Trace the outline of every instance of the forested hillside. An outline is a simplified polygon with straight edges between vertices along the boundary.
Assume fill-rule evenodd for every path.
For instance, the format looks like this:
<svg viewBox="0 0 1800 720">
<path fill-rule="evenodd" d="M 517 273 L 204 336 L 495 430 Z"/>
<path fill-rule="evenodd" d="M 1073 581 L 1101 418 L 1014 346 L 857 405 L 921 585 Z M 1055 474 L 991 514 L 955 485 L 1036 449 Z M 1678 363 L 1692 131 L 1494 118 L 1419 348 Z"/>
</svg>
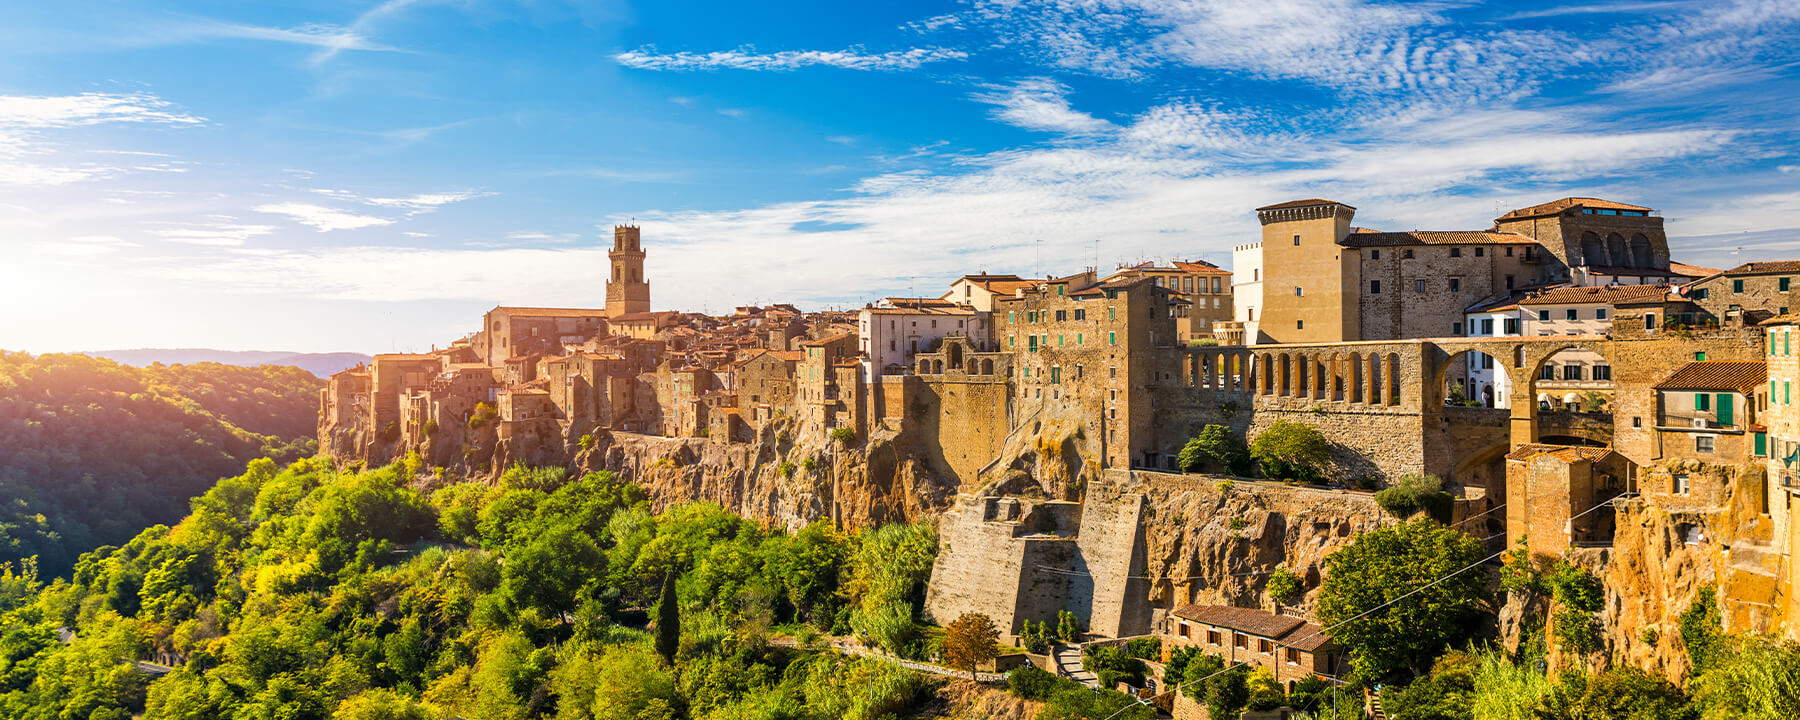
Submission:
<svg viewBox="0 0 1800 720">
<path fill-rule="evenodd" d="M 81 355 L 0 353 L 0 563 L 37 555 L 42 574 L 65 574 L 80 554 L 99 545 L 121 543 L 153 524 L 174 522 L 187 511 L 188 501 L 221 478 L 240 473 L 249 460 L 266 455 L 285 460 L 314 453 L 318 394 L 322 381 L 302 369 L 276 366 L 242 367 L 212 363 L 135 368 Z"/>
<path fill-rule="evenodd" d="M 314 459 L 282 469 L 260 459 L 193 502 L 194 512 L 174 527 L 155 526 L 121 547 L 100 548 L 81 559 L 73 576 L 41 587 L 16 573 L 0 583 L 0 717 L 295 718 L 786 718 L 797 720 L 886 717 L 930 696 L 934 682 L 887 662 L 767 642 L 776 629 L 803 638 L 831 628 L 901 650 L 926 640 L 915 618 L 937 543 L 929 528 L 895 525 L 848 538 L 820 524 L 792 533 L 760 527 L 711 504 L 691 504 L 652 516 L 641 489 L 601 472 L 565 481 L 560 471 L 513 471 L 497 485 L 458 484 L 424 495 L 406 486 L 402 467 L 338 474 Z M 155 680 L 125 659 L 167 663 L 174 671 Z M 57 628 L 73 629 L 73 641 L 59 645 Z"/>
</svg>

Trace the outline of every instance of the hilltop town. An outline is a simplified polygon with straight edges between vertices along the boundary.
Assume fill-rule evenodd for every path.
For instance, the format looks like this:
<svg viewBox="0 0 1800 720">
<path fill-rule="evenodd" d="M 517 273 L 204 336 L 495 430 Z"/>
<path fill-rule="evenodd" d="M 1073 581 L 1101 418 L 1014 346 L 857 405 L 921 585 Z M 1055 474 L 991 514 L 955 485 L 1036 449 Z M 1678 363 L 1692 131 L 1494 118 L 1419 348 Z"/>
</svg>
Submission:
<svg viewBox="0 0 1800 720">
<path fill-rule="evenodd" d="M 935 519 L 941 540 L 925 608 L 943 623 L 974 610 L 993 618 L 1005 636 L 1073 612 L 1092 639 L 1148 636 L 1268 666 L 1281 682 L 1343 675 L 1346 660 L 1312 616 L 1324 558 L 1362 532 L 1396 521 L 1372 496 L 1408 476 L 1435 475 L 1452 497 L 1446 520 L 1497 552 L 1513 546 L 1565 559 L 1599 576 L 1607 596 L 1599 620 L 1612 658 L 1676 678 L 1688 660 L 1668 638 L 1699 593 L 1714 593 L 1727 630 L 1799 636 L 1800 529 L 1790 516 L 1800 485 L 1800 416 L 1792 286 L 1800 261 L 1758 261 L 1718 270 L 1673 260 L 1659 214 L 1650 207 L 1575 196 L 1503 213 L 1480 230 L 1390 232 L 1354 226 L 1355 207 L 1326 199 L 1295 200 L 1255 209 L 1262 240 L 1233 248 L 1231 269 L 1195 260 L 1039 278 L 981 271 L 955 278 L 937 297 L 892 297 L 856 311 L 804 312 L 791 305 L 745 306 L 723 317 L 654 309 L 639 227 L 616 227 L 603 309 L 494 307 L 472 333 L 430 353 L 377 355 L 367 366 L 332 374 L 320 399 L 319 447 L 341 463 L 383 464 L 415 454 L 428 475 L 493 476 L 516 464 L 611 470 L 647 488 L 658 507 L 705 499 L 762 521 L 797 526 L 823 518 L 852 529 L 903 520 Z M 1327 440 L 1330 455 L 1312 475 L 1279 480 L 1184 467 L 1182 448 L 1212 425 L 1247 440 L 1285 423 L 1312 427 Z M 1275 568 L 1288 568 L 1303 582 L 1297 601 L 1267 603 L 1262 586 Z M 1501 635 L 1518 641 L 1517 613 L 1501 612 Z"/>
</svg>

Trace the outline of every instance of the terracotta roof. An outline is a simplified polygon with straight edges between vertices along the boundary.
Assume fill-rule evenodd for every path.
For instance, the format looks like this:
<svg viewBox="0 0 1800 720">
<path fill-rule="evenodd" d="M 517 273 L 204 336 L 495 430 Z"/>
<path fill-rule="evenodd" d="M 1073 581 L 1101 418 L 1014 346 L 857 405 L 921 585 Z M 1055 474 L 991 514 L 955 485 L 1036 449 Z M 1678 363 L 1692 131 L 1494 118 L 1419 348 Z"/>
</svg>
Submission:
<svg viewBox="0 0 1800 720">
<path fill-rule="evenodd" d="M 1333 642 L 1332 638 L 1324 632 L 1323 628 L 1307 621 L 1281 640 L 1281 644 L 1303 651 L 1313 652 Z"/>
<path fill-rule="evenodd" d="M 514 306 L 497 306 L 490 312 L 502 311 L 512 315 L 574 317 L 605 317 L 606 313 L 604 309 L 579 308 L 518 307 Z"/>
<path fill-rule="evenodd" d="M 1173 611 L 1176 616 L 1184 619 L 1217 627 L 1222 627 L 1273 639 L 1277 639 L 1306 623 L 1302 619 L 1279 615 L 1256 609 L 1226 606 L 1190 604 Z"/>
<path fill-rule="evenodd" d="M 973 315 L 975 311 L 965 306 L 950 304 L 943 305 L 928 305 L 921 307 L 888 307 L 866 308 L 863 310 L 872 314 L 883 315 Z"/>
<path fill-rule="evenodd" d="M 1679 275 L 1692 278 L 1700 278 L 1718 274 L 1722 272 L 1718 269 L 1703 267 L 1670 260 L 1669 267 L 1670 272 Z"/>
<path fill-rule="evenodd" d="M 1781 261 L 1765 261 L 1745 263 L 1736 267 L 1724 271 L 1723 274 L 1728 276 L 1793 273 L 1800 273 L 1800 260 L 1785 260 Z"/>
<path fill-rule="evenodd" d="M 962 276 L 959 280 L 967 280 L 974 283 L 993 281 L 1011 280 L 1016 281 L 1024 279 L 1015 274 L 995 274 L 981 273 Z"/>
<path fill-rule="evenodd" d="M 1690 362 L 1653 387 L 1659 390 L 1717 390 L 1726 389 L 1749 393 L 1767 381 L 1767 364 L 1762 361 L 1720 361 L 1709 360 Z"/>
<path fill-rule="evenodd" d="M 1651 208 L 1595 198 L 1573 197 L 1567 197 L 1525 208 L 1515 209 L 1503 215 L 1501 219 L 1515 219 L 1557 214 L 1572 207 L 1581 207 L 1599 209 L 1630 210 L 1650 212 Z"/>
<path fill-rule="evenodd" d="M 840 333 L 814 340 L 810 340 L 802 343 L 802 347 L 808 347 L 821 346 L 848 338 L 848 334 L 844 333 Z"/>
<path fill-rule="evenodd" d="M 1505 456 L 1509 460 L 1529 460 L 1541 455 L 1547 455 L 1555 459 L 1568 463 L 1579 461 L 1599 461 L 1612 454 L 1612 449 L 1603 447 L 1571 446 L 1544 444 L 1524 444 L 1519 446 Z"/>
<path fill-rule="evenodd" d="M 1609 304 L 1649 300 L 1659 300 L 1667 297 L 1671 289 L 1668 285 L 1655 284 L 1651 285 L 1618 285 L 1574 287 L 1570 286 L 1557 287 L 1535 292 L 1519 301 L 1519 305 L 1545 305 L 1599 303 Z"/>
<path fill-rule="evenodd" d="M 1341 205 L 1348 208 L 1355 209 L 1350 206 L 1330 200 L 1317 198 L 1291 201 L 1255 208 L 1259 212 L 1269 210 L 1314 206 L 1319 205 Z"/>
<path fill-rule="evenodd" d="M 1369 232 L 1351 233 L 1338 243 L 1348 247 L 1440 245 L 1511 244 L 1537 244 L 1530 238 L 1520 234 L 1482 231 L 1424 231 L 1402 232 Z"/>
<path fill-rule="evenodd" d="M 1660 270 L 1652 268 L 1638 268 L 1619 266 L 1587 266 L 1587 271 L 1592 274 L 1624 276 L 1657 277 L 1691 277 L 1671 270 Z"/>
<path fill-rule="evenodd" d="M 650 312 L 627 313 L 611 318 L 611 322 L 634 322 L 650 320 L 660 321 L 672 318 L 679 313 L 672 311 L 648 311 Z"/>
<path fill-rule="evenodd" d="M 911 297 L 890 297 L 883 298 L 883 302 L 892 307 L 902 307 L 907 306 L 918 307 L 922 306 L 929 307 L 953 307 L 959 304 L 943 298 Z"/>
<path fill-rule="evenodd" d="M 1203 261 L 1173 261 L 1173 266 L 1177 269 L 1187 273 L 1196 274 L 1217 274 L 1228 275 L 1232 274 L 1231 270 L 1226 270 L 1210 263 Z"/>
</svg>

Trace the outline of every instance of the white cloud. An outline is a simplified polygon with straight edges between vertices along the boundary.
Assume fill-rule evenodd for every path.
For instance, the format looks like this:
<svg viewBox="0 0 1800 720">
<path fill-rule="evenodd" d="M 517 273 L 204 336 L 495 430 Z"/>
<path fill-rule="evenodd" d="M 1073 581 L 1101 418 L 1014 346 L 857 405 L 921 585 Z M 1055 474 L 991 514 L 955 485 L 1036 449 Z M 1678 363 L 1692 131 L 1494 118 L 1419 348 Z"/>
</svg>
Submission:
<svg viewBox="0 0 1800 720">
<path fill-rule="evenodd" d="M 16 96 L 0 95 L 0 127 L 27 128 L 58 128 L 119 122 L 197 125 L 206 121 L 202 118 L 170 110 L 172 103 L 149 94 L 82 93 L 62 96 Z"/>
<path fill-rule="evenodd" d="M 1112 124 L 1089 114 L 1074 110 L 1066 96 L 1069 90 L 1066 86 L 1046 78 L 1032 78 L 1018 81 L 1009 86 L 987 86 L 987 91 L 974 94 L 972 99 L 997 106 L 992 115 L 997 119 L 1022 128 L 1071 134 L 1081 134 L 1102 132 L 1113 128 Z"/>
<path fill-rule="evenodd" d="M 443 206 L 468 200 L 494 195 L 490 192 L 460 191 L 456 192 L 422 193 L 400 198 L 369 198 L 364 201 L 370 205 L 405 209 L 410 216 L 432 211 Z"/>
<path fill-rule="evenodd" d="M 55 96 L 0 95 L 0 185 L 35 186 L 55 186 L 115 176 L 135 171 L 180 172 L 186 170 L 175 163 L 121 164 L 116 159 L 131 156 L 157 156 L 161 154 L 124 150 L 104 150 L 93 154 L 116 158 L 114 162 L 98 162 L 71 156 L 55 139 L 59 133 L 72 132 L 74 128 L 107 124 L 141 124 L 194 126 L 206 123 L 203 118 L 175 111 L 172 103 L 146 93 L 85 93 L 73 95 Z"/>
<path fill-rule="evenodd" d="M 150 234 L 171 242 L 205 246 L 232 247 L 244 245 L 249 239 L 270 234 L 276 230 L 275 226 L 263 225 L 247 225 L 234 222 L 232 218 L 224 217 L 207 223 L 183 224 L 168 229 L 152 230 Z"/>
<path fill-rule="evenodd" d="M 394 220 L 352 213 L 314 204 L 294 202 L 285 202 L 260 205 L 253 209 L 258 212 L 287 216 L 302 224 L 313 227 L 321 232 L 355 229 L 393 224 Z"/>
<path fill-rule="evenodd" d="M 638 69 L 687 71 L 736 69 L 741 70 L 790 70 L 810 66 L 820 66 L 871 71 L 913 70 L 929 63 L 966 59 L 968 53 L 946 48 L 919 48 L 875 54 L 866 54 L 856 49 L 840 51 L 787 51 L 759 54 L 749 49 L 704 53 L 682 52 L 662 55 L 648 48 L 619 53 L 613 56 L 616 61 L 625 66 Z"/>
</svg>

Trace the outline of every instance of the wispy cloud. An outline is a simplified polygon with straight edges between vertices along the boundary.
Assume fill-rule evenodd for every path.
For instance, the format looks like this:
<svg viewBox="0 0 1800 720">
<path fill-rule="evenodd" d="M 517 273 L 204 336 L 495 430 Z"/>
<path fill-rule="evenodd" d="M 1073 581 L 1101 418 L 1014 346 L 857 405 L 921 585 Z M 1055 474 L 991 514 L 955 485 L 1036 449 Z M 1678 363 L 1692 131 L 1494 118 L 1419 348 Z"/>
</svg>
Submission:
<svg viewBox="0 0 1800 720">
<path fill-rule="evenodd" d="M 322 232 L 356 229 L 393 224 L 391 219 L 358 214 L 314 204 L 295 202 L 285 202 L 261 205 L 254 208 L 255 212 L 288 216 L 297 222 L 314 228 Z"/>
<path fill-rule="evenodd" d="M 206 246 L 229 247 L 242 246 L 250 239 L 270 234 L 277 229 L 272 225 L 255 225 L 236 223 L 234 218 L 221 218 L 209 222 L 185 224 L 179 224 L 163 229 L 151 230 L 149 234 L 170 242 Z"/>
<path fill-rule="evenodd" d="M 945 48 L 917 48 L 869 55 L 856 48 L 840 51 L 785 51 L 763 54 L 747 49 L 705 53 L 681 52 L 660 55 L 652 48 L 641 48 L 613 55 L 614 60 L 627 67 L 650 70 L 695 71 L 730 70 L 791 70 L 812 66 L 874 71 L 912 70 L 929 63 L 967 59 L 968 55 L 963 51 Z"/>
<path fill-rule="evenodd" d="M 75 95 L 53 96 L 20 96 L 0 95 L 0 127 L 44 129 L 113 123 L 151 123 L 181 125 L 200 125 L 206 119 L 172 110 L 173 103 L 146 93 L 83 93 Z"/>
<path fill-rule="evenodd" d="M 972 99 L 997 106 L 992 115 L 1001 121 L 1027 129 L 1076 134 L 1101 132 L 1114 128 L 1111 123 L 1073 109 L 1067 97 L 1069 88 L 1048 78 L 1033 78 L 1018 81 L 1008 86 L 988 86 L 988 90 L 974 94 Z"/>
<path fill-rule="evenodd" d="M 26 186 L 55 186 L 124 174 L 133 171 L 183 171 L 173 162 L 147 163 L 97 162 L 70 156 L 55 139 L 56 134 L 76 128 L 106 124 L 130 124 L 188 126 L 204 125 L 206 119 L 176 110 L 173 103 L 147 93 L 84 93 L 72 95 L 52 96 L 0 95 L 0 184 Z M 117 156 L 162 154 L 111 150 L 96 154 Z"/>
<path fill-rule="evenodd" d="M 440 207 L 473 199 L 490 196 L 495 193 L 474 191 L 462 191 L 416 194 L 408 197 L 392 198 L 379 197 L 366 199 L 366 203 L 376 206 L 406 209 L 408 216 L 430 212 Z"/>
</svg>

